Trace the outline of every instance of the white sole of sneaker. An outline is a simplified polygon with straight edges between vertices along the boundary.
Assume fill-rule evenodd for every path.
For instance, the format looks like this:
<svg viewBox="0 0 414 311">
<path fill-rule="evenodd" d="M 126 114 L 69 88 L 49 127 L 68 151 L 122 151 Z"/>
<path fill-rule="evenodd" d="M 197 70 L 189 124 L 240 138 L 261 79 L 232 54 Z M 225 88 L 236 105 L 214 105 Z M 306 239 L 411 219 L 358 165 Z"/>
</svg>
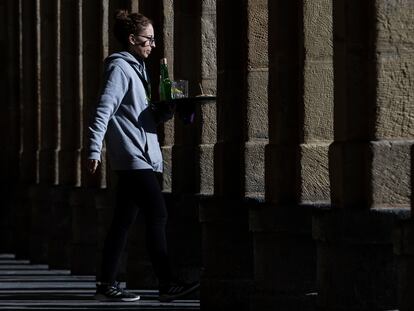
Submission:
<svg viewBox="0 0 414 311">
<path fill-rule="evenodd" d="M 95 300 L 97 300 L 101 302 L 132 302 L 140 300 L 140 296 L 139 296 L 132 298 L 111 298 L 104 296 L 106 295 L 101 294 L 97 294 L 94 296 Z"/>
</svg>

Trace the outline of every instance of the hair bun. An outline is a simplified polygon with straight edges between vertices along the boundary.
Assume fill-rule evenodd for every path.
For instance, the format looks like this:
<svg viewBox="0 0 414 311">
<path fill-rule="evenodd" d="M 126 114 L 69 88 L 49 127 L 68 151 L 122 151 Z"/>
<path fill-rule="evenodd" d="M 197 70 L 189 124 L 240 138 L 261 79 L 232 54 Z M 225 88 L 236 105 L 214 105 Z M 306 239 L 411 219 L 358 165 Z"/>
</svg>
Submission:
<svg viewBox="0 0 414 311">
<path fill-rule="evenodd" d="M 129 16 L 129 14 L 127 10 L 120 9 L 115 12 L 115 19 L 122 20 L 127 20 Z"/>
</svg>

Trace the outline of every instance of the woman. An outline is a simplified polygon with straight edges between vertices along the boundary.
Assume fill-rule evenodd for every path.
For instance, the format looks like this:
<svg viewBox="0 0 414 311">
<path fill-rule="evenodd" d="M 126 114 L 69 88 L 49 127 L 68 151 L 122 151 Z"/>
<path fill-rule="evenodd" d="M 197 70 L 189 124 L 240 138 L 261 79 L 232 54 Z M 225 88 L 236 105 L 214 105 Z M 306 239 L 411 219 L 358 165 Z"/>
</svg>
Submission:
<svg viewBox="0 0 414 311">
<path fill-rule="evenodd" d="M 151 20 L 140 14 L 121 10 L 115 15 L 114 34 L 123 47 L 123 51 L 110 55 L 105 61 L 105 78 L 102 92 L 89 129 L 89 152 L 87 166 L 89 172 L 94 174 L 100 162 L 102 143 L 105 135 L 111 168 L 115 170 L 118 176 L 118 183 L 116 193 L 116 203 L 113 220 L 104 244 L 102 264 L 101 282 L 97 284 L 96 299 L 103 300 L 136 301 L 138 296 L 121 288 L 116 280 L 120 258 L 126 244 L 129 229 L 134 222 L 139 209 L 142 209 L 145 218 L 147 247 L 155 273 L 159 281 L 159 300 L 170 301 L 186 294 L 197 288 L 199 284 L 182 284 L 173 282 L 168 257 L 165 228 L 167 220 L 167 211 L 159 183 L 156 175 L 162 172 L 163 161 L 156 130 L 157 121 L 172 118 L 173 111 L 161 114 L 152 110 L 150 104 L 150 86 L 144 61 L 155 47 L 154 30 Z"/>
</svg>

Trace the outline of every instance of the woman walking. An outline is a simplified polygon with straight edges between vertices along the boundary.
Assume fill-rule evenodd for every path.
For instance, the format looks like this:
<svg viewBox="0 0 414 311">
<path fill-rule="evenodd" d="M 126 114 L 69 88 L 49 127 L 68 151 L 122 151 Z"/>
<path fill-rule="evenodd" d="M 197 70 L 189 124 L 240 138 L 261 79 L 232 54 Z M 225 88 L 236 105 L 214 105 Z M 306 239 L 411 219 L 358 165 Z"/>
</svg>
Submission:
<svg viewBox="0 0 414 311">
<path fill-rule="evenodd" d="M 116 203 L 113 219 L 104 244 L 100 282 L 97 284 L 96 299 L 116 301 L 138 301 L 138 296 L 121 288 L 116 280 L 120 258 L 127 241 L 128 231 L 134 222 L 139 211 L 142 211 L 146 225 L 146 242 L 153 268 L 159 282 L 159 300 L 170 301 L 189 293 L 197 288 L 198 284 L 182 284 L 173 280 L 168 257 L 166 238 L 167 211 L 157 175 L 163 171 L 163 161 L 157 135 L 157 123 L 172 118 L 173 111 L 155 112 L 150 106 L 150 85 L 144 60 L 148 58 L 155 46 L 154 29 L 151 20 L 138 13 L 131 13 L 121 10 L 116 13 L 114 28 L 114 36 L 123 45 L 123 50 L 108 57 L 105 61 L 105 74 L 104 83 L 97 107 L 89 127 L 88 154 L 87 169 L 94 174 L 100 162 L 102 145 L 105 136 L 111 168 L 118 174 L 118 182 L 116 190 Z"/>
</svg>

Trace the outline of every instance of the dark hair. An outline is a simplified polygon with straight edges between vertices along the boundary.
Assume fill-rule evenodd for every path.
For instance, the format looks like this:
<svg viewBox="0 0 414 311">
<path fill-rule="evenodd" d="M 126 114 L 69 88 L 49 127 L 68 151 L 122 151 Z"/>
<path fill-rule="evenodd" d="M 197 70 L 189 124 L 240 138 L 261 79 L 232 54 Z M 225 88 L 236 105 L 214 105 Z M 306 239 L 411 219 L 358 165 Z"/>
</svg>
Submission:
<svg viewBox="0 0 414 311">
<path fill-rule="evenodd" d="M 129 42 L 129 34 L 138 34 L 148 26 L 153 24 L 152 20 L 139 13 L 130 13 L 126 10 L 117 10 L 115 14 L 114 33 L 116 39 L 125 47 L 127 47 Z"/>
</svg>

